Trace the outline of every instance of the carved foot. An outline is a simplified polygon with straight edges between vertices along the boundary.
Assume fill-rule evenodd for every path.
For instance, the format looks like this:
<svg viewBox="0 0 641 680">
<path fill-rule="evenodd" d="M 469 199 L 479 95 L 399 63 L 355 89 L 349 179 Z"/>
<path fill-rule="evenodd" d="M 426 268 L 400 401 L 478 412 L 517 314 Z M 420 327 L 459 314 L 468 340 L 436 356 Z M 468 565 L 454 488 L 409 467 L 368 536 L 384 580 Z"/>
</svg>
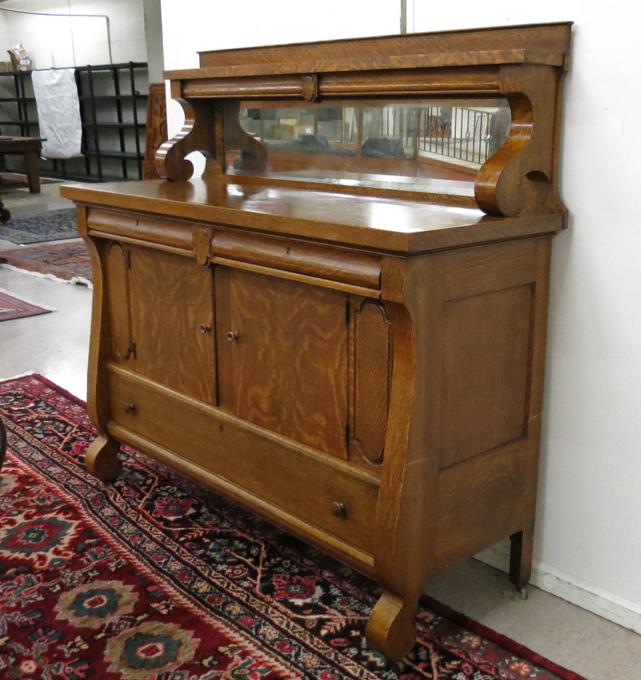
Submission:
<svg viewBox="0 0 641 680">
<path fill-rule="evenodd" d="M 122 464 L 117 455 L 120 447 L 119 441 L 99 435 L 90 446 L 85 457 L 85 465 L 88 471 L 102 481 L 106 482 L 115 480 L 118 476 L 122 468 Z"/>
<path fill-rule="evenodd" d="M 533 546 L 533 536 L 531 532 L 520 531 L 510 536 L 511 544 L 510 558 L 509 579 L 518 592 L 522 592 L 529 582 L 531 575 L 532 554 Z"/>
<path fill-rule="evenodd" d="M 382 653 L 390 660 L 395 661 L 406 655 L 414 645 L 416 633 L 413 623 L 419 600 L 409 603 L 398 596 L 388 591 L 384 591 L 371 613 L 367 624 L 366 633 L 367 640 L 372 648 Z"/>
</svg>

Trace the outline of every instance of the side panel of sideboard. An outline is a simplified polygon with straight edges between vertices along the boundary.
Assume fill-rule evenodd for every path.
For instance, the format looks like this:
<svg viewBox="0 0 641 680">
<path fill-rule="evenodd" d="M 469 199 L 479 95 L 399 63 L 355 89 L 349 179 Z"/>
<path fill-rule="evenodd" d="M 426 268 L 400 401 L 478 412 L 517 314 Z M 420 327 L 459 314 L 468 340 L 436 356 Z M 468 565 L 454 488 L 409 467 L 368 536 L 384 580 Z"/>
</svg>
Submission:
<svg viewBox="0 0 641 680">
<path fill-rule="evenodd" d="M 521 560 L 522 573 L 512 573 L 511 577 L 518 587 L 524 586 L 529 578 L 538 470 L 547 323 L 551 237 L 540 237 L 450 252 L 442 255 L 444 276 L 442 314 L 442 378 L 440 408 L 439 485 L 439 509 L 436 527 L 435 562 L 441 569 L 508 536 L 521 534 L 526 551 Z"/>
<path fill-rule="evenodd" d="M 404 263 L 391 257 L 383 268 L 383 298 L 390 312 L 393 343 L 393 372 L 389 419 L 378 507 L 374 558 L 375 572 L 385 590 L 368 621 L 368 638 L 373 646 L 398 655 L 411 644 L 417 600 L 429 577 L 510 535 L 514 549 L 510 577 L 519 589 L 527 583 L 530 571 L 538 466 L 549 271 L 550 237 L 538 237 L 418 256 Z"/>
</svg>

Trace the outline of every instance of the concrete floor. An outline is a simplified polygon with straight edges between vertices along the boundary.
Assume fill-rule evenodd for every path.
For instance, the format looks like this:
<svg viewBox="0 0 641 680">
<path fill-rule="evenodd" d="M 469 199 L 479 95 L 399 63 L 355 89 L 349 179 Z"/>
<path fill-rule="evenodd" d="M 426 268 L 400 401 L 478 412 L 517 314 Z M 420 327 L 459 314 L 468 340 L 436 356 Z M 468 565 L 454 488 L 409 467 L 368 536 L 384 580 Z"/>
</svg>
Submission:
<svg viewBox="0 0 641 680">
<path fill-rule="evenodd" d="M 641 676 L 641 636 L 531 586 L 527 601 L 510 597 L 506 575 L 472 559 L 431 581 L 426 591 L 438 600 L 591 680 L 639 680 Z M 0 289 L 45 307 L 55 309 L 55 313 L 0 323 L 0 380 L 32 372 L 40 373 L 81 398 L 86 398 L 86 374 L 92 291 L 83 286 L 60 283 L 13 271 L 0 265 Z M 2 199 L 15 217 L 62 206 L 58 193 L 59 185 L 44 185 L 41 195 L 30 195 L 26 189 L 15 189 L 2 194 Z M 0 250 L 16 246 L 0 239 Z"/>
</svg>

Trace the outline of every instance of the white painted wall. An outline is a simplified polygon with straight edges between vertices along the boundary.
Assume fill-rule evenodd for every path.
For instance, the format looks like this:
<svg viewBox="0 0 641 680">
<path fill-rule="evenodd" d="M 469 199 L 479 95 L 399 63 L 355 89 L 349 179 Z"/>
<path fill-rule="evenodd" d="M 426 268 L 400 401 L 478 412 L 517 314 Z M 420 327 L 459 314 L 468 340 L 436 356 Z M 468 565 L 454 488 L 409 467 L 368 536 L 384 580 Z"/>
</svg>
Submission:
<svg viewBox="0 0 641 680">
<path fill-rule="evenodd" d="M 147 55 L 144 26 L 143 0 L 42 0 L 11 0 L 0 4 L 0 14 L 7 25 L 7 36 L 0 35 L 0 55 L 6 55 L 6 49 L 20 41 L 32 59 L 35 68 L 61 67 L 104 64 L 131 61 L 146 61 Z M 109 19 L 111 50 L 110 56 L 106 19 L 98 17 L 39 16 L 2 11 L 8 9 L 50 14 L 84 14 L 107 15 Z"/>
<path fill-rule="evenodd" d="M 6 45 L 10 47 L 8 30 L 5 18 L 5 13 L 0 12 L 0 61 L 9 61 L 10 59 L 9 55 L 2 52 L 2 48 Z"/>
<path fill-rule="evenodd" d="M 408 0 L 409 28 L 422 31 L 566 20 L 575 21 L 572 63 L 567 82 L 561 169 L 562 195 L 570 211 L 570 228 L 555 238 L 541 474 L 535 552 L 539 584 L 590 607 L 586 597 L 567 594 L 575 585 L 583 593 L 593 592 L 603 601 L 637 618 L 620 621 L 641 630 L 641 393 L 641 225 L 633 205 L 638 183 L 637 158 L 641 145 L 639 71 L 637 23 L 619 19 L 624 12 L 621 0 L 607 7 L 577 0 L 500 4 L 463 0 L 449 6 Z M 162 0 L 165 59 L 167 69 L 198 66 L 196 50 L 391 33 L 398 32 L 398 0 L 378 1 L 373 12 L 371 1 L 340 2 L 329 0 L 312 14 L 299 3 L 277 0 L 268 3 L 239 0 L 232 5 L 202 0 Z M 170 110 L 170 130 L 176 131 L 181 121 L 178 105 Z M 550 573 L 569 586 L 560 589 Z"/>
<path fill-rule="evenodd" d="M 374 12 L 371 0 L 325 0 L 322 4 L 308 5 L 286 0 L 238 0 L 232 3 L 207 0 L 161 0 L 165 69 L 173 69 L 199 67 L 198 51 L 299 42 L 370 36 L 396 32 L 399 28 L 399 16 L 397 4 L 394 0 L 379 1 Z M 168 104 L 168 128 L 170 136 L 178 131 L 184 120 L 180 106 L 171 100 Z M 205 164 L 190 156 L 196 165 L 196 174 L 201 173 Z"/>
<path fill-rule="evenodd" d="M 417 31 L 569 20 L 574 21 L 572 60 L 565 91 L 565 113 L 561 163 L 561 194 L 570 212 L 569 230 L 555 238 L 553 259 L 542 459 L 535 551 L 535 558 L 544 572 L 546 565 L 574 580 L 621 597 L 641 615 L 641 418 L 639 412 L 641 405 L 641 224 L 632 203 L 638 191 L 637 153 L 641 148 L 641 126 L 637 125 L 641 96 L 637 85 L 641 72 L 636 21 L 621 21 L 623 1 L 613 2 L 606 13 L 600 4 L 571 0 L 561 3 L 551 0 L 505 5 L 459 0 L 455 9 L 437 11 L 420 1 L 410 8 L 410 20 Z"/>
<path fill-rule="evenodd" d="M 164 62 L 162 32 L 161 0 L 143 0 L 145 32 L 149 81 L 151 83 L 158 83 L 163 81 Z"/>
</svg>

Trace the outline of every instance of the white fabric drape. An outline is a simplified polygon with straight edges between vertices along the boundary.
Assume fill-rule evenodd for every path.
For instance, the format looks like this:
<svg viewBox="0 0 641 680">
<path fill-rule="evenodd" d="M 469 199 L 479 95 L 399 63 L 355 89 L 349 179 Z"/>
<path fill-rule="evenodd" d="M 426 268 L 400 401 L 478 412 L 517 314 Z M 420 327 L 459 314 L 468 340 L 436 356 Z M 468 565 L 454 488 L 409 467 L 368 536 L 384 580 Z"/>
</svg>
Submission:
<svg viewBox="0 0 641 680">
<path fill-rule="evenodd" d="M 32 80 L 36 101 L 40 131 L 40 136 L 47 139 L 43 142 L 42 157 L 63 159 L 80 155 L 82 130 L 81 125 L 78 94 L 73 69 L 56 69 L 48 70 L 32 71 Z"/>
</svg>

